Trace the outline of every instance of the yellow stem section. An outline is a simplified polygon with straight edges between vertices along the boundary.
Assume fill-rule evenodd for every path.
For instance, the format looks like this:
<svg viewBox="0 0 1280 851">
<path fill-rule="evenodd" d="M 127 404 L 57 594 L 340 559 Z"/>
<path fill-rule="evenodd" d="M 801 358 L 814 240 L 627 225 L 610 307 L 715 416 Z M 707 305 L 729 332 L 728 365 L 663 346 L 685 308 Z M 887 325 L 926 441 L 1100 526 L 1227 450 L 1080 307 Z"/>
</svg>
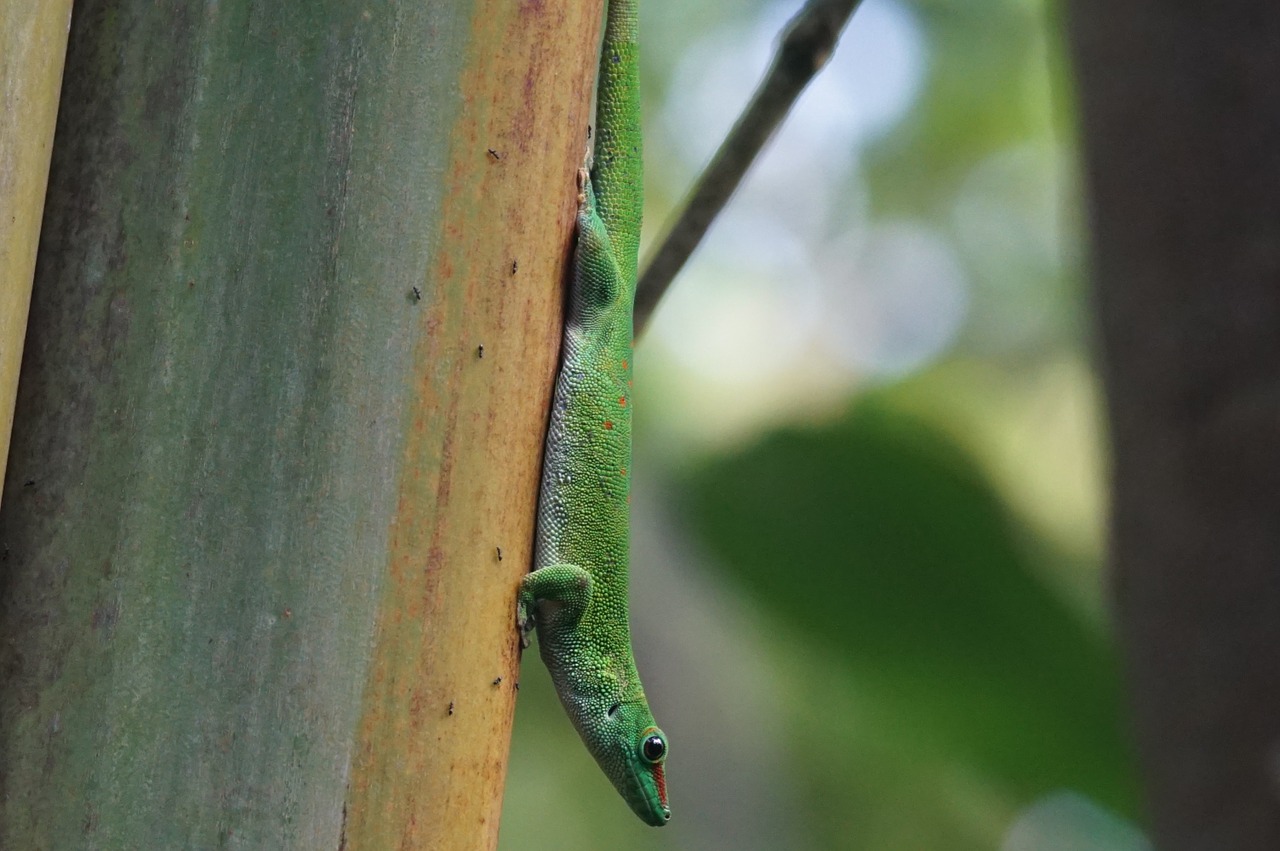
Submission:
<svg viewBox="0 0 1280 851">
<path fill-rule="evenodd" d="M 343 838 L 347 851 L 379 849 L 479 849 L 496 847 L 517 681 L 516 589 L 531 560 L 534 512 L 546 420 L 560 340 L 560 324 L 576 206 L 575 173 L 583 162 L 603 4 L 552 0 L 537 5 L 478 0 L 458 88 L 462 106 L 452 129 L 447 171 L 440 177 L 443 202 L 438 248 L 424 288 L 441 296 L 421 311 L 425 332 L 413 361 L 421 365 L 412 424 L 407 435 L 397 509 L 349 785 Z"/>
<path fill-rule="evenodd" d="M 0 483 L 6 469 L 16 393 L 53 140 L 66 46 L 71 0 L 0 0 L 0 213 L 0 326 Z"/>
</svg>

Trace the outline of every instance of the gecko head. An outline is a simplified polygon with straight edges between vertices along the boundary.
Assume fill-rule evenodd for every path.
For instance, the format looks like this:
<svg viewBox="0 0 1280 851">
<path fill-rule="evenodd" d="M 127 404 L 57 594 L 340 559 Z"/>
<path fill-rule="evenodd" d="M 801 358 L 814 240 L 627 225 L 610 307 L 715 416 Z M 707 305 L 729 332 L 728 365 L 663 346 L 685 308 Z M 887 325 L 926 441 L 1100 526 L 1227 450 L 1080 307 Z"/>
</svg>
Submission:
<svg viewBox="0 0 1280 851">
<path fill-rule="evenodd" d="M 610 743 L 596 756 L 621 795 L 640 818 L 652 826 L 663 826 L 670 820 L 670 811 L 667 801 L 664 764 L 668 749 L 667 737 L 654 723 L 651 712 L 643 700 L 615 703 L 608 711 L 606 724 L 613 729 L 606 740 Z"/>
</svg>

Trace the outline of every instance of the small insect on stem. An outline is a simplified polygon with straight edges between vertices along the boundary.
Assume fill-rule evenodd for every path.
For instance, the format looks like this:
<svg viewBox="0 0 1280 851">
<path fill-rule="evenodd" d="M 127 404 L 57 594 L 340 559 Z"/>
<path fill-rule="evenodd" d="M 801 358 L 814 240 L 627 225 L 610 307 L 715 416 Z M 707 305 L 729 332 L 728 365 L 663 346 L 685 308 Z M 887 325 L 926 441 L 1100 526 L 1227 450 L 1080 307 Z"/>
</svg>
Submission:
<svg viewBox="0 0 1280 851">
<path fill-rule="evenodd" d="M 455 705 L 454 701 L 449 701 L 447 712 L 450 717 L 454 714 L 454 709 Z"/>
<path fill-rule="evenodd" d="M 477 349 L 477 357 L 481 359 L 484 357 L 484 348 L 483 344 L 480 344 Z"/>
<path fill-rule="evenodd" d="M 501 154 L 492 148 L 488 148 L 487 150 L 490 157 L 496 161 L 501 160 Z"/>
<path fill-rule="evenodd" d="M 516 275 L 518 268 L 518 260 L 513 260 L 511 266 L 511 275 Z"/>
<path fill-rule="evenodd" d="M 422 298 L 422 294 L 420 289 L 415 285 L 412 289 L 412 293 L 413 299 L 415 303 L 420 302 Z"/>
<path fill-rule="evenodd" d="M 500 546 L 496 548 L 497 559 L 500 563 L 503 559 L 503 554 Z"/>
<path fill-rule="evenodd" d="M 501 684 L 502 680 L 502 676 L 498 676 L 500 677 L 495 678 L 492 683 L 493 686 L 497 686 Z"/>
</svg>

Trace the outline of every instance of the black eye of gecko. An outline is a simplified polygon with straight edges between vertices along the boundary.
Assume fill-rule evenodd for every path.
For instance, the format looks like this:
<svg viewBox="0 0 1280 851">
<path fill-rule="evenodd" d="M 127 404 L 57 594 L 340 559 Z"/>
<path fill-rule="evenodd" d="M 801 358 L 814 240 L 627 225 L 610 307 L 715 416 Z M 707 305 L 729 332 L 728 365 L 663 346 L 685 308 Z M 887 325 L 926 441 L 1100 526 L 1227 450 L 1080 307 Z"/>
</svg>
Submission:
<svg viewBox="0 0 1280 851">
<path fill-rule="evenodd" d="M 641 753 L 646 760 L 651 763 L 657 763 L 661 761 L 666 753 L 666 744 L 663 738 L 657 734 L 653 734 L 646 737 L 643 742 L 641 748 Z"/>
<path fill-rule="evenodd" d="M 616 714 L 620 708 L 621 704 L 619 703 L 614 703 L 609 709 L 607 713 L 608 717 L 613 718 Z"/>
</svg>

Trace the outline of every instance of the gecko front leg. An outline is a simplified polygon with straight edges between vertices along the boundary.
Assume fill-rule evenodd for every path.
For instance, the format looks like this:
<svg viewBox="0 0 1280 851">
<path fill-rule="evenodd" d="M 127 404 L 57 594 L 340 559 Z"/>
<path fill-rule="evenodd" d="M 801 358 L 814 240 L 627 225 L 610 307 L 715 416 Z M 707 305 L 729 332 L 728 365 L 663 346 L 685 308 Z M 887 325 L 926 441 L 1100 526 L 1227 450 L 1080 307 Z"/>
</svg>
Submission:
<svg viewBox="0 0 1280 851">
<path fill-rule="evenodd" d="M 540 568 L 529 573 L 523 579 L 519 596 L 517 621 L 520 632 L 522 648 L 530 645 L 529 636 L 540 623 L 545 629 L 560 632 L 576 628 L 591 600 L 591 577 L 587 571 L 574 565 L 562 564 Z"/>
</svg>

